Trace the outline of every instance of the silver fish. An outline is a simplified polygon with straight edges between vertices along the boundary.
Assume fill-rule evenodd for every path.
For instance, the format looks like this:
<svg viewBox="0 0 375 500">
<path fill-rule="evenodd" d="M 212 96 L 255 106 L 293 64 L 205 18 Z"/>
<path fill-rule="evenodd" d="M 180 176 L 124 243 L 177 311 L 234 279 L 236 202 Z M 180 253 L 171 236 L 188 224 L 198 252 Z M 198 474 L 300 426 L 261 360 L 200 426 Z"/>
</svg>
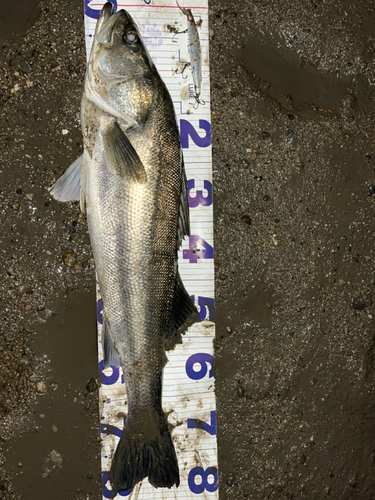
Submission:
<svg viewBox="0 0 375 500">
<path fill-rule="evenodd" d="M 187 328 L 196 318 L 197 311 L 184 287 L 178 272 L 177 253 L 183 237 L 190 234 L 187 184 L 178 128 L 172 100 L 141 38 L 138 28 L 129 14 L 124 9 L 115 13 L 112 3 L 105 3 L 98 20 L 82 97 L 81 114 L 84 149 L 83 156 L 74 162 L 52 188 L 51 193 L 58 201 L 80 200 L 82 211 L 86 210 L 98 281 L 103 302 L 105 366 L 122 363 L 127 392 L 128 412 L 124 429 L 112 461 L 110 476 L 113 496 L 120 491 L 132 488 L 146 476 L 154 487 L 179 486 L 179 470 L 175 451 L 162 407 L 162 375 L 166 361 L 165 342 Z"/>
</svg>

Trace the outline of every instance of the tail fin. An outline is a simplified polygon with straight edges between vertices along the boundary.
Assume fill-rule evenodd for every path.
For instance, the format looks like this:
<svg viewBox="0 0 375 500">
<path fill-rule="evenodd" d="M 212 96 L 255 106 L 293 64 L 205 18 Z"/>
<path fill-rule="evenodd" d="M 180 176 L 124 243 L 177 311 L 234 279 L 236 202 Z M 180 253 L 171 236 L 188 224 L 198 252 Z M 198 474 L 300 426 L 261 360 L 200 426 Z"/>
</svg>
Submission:
<svg viewBox="0 0 375 500">
<path fill-rule="evenodd" d="M 170 488 L 174 485 L 179 486 L 179 471 L 177 459 L 174 447 L 164 414 L 150 408 L 146 408 L 139 411 L 136 416 L 131 419 L 127 419 L 121 438 L 112 461 L 110 476 L 113 497 L 120 491 L 131 489 L 144 478 L 148 477 L 150 484 L 156 488 L 161 487 Z"/>
</svg>

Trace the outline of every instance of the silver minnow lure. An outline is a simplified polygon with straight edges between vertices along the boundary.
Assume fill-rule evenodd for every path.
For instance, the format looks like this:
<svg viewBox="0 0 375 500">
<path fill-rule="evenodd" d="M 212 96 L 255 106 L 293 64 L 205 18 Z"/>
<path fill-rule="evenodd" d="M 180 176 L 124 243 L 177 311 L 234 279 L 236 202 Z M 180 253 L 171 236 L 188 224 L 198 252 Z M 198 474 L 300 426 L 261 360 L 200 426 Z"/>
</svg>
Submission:
<svg viewBox="0 0 375 500">
<path fill-rule="evenodd" d="M 201 58 L 201 49 L 199 35 L 197 26 L 193 15 L 191 9 L 182 8 L 176 0 L 177 5 L 181 11 L 187 18 L 187 27 L 189 44 L 191 67 L 194 86 L 194 95 L 197 102 L 199 102 L 199 98 L 201 93 L 202 67 Z"/>
<path fill-rule="evenodd" d="M 122 362 L 127 392 L 128 412 L 124 429 L 112 461 L 110 476 L 113 497 L 120 491 L 132 488 L 146 476 L 153 487 L 179 486 L 179 470 L 175 451 L 162 407 L 162 375 L 166 361 L 165 344 L 190 325 L 196 318 L 197 311 L 184 287 L 178 272 L 177 253 L 183 237 L 190 234 L 187 184 L 178 128 L 172 100 L 142 41 L 138 28 L 125 9 L 115 13 L 112 3 L 105 3 L 98 20 L 82 97 L 81 114 L 84 154 L 73 163 L 51 189 L 52 196 L 61 201 L 80 200 L 82 211 L 86 210 L 89 230 L 100 290 L 103 300 L 103 327 L 105 367 Z"/>
</svg>

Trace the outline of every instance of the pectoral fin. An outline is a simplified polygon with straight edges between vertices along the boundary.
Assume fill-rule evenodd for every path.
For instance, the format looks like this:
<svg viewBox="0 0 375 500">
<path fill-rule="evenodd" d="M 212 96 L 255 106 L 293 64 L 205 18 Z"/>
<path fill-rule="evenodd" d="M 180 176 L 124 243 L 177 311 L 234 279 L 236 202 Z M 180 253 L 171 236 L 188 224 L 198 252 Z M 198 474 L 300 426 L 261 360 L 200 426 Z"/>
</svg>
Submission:
<svg viewBox="0 0 375 500">
<path fill-rule="evenodd" d="M 82 155 L 74 161 L 68 168 L 65 172 L 58 180 L 49 190 L 52 196 L 58 201 L 64 202 L 73 201 L 78 201 L 80 198 L 80 184 L 81 170 L 83 158 L 83 155 Z"/>
<path fill-rule="evenodd" d="M 89 160 L 88 153 L 85 151 L 83 155 L 83 159 L 82 163 L 81 172 L 80 184 L 81 188 L 80 195 L 80 206 L 82 213 L 85 213 L 86 203 L 87 197 L 89 194 Z"/>
<path fill-rule="evenodd" d="M 136 151 L 127 137 L 118 124 L 116 120 L 112 120 L 109 124 L 102 128 L 101 132 L 103 140 L 105 158 L 108 166 L 112 169 L 123 179 L 130 182 L 146 183 L 147 179 L 145 168 Z"/>
</svg>

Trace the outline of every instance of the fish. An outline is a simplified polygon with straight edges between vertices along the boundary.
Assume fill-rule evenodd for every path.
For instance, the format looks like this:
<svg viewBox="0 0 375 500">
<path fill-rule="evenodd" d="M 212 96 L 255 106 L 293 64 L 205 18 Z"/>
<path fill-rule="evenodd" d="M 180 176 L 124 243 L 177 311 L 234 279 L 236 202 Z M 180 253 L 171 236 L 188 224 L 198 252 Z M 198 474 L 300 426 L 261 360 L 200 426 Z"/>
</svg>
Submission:
<svg viewBox="0 0 375 500">
<path fill-rule="evenodd" d="M 181 7 L 177 0 L 176 1 L 177 5 L 181 11 L 187 18 L 187 28 L 189 45 L 190 57 L 190 61 L 193 81 L 194 87 L 194 96 L 197 103 L 200 104 L 200 103 L 205 104 L 200 100 L 201 88 L 202 72 L 201 51 L 200 40 L 197 25 L 193 15 L 191 9 Z"/>
<path fill-rule="evenodd" d="M 100 291 L 103 302 L 103 325 L 104 367 L 122 365 L 126 387 L 128 407 L 124 429 L 111 462 L 110 477 L 113 498 L 120 491 L 131 489 L 145 477 L 154 488 L 178 487 L 180 482 L 178 461 L 162 405 L 162 386 L 163 370 L 167 361 L 166 344 L 185 331 L 198 317 L 198 313 L 180 277 L 177 253 L 184 237 L 190 235 L 187 181 L 175 111 L 170 95 L 149 54 L 136 24 L 128 12 L 122 9 L 115 12 L 112 4 L 108 2 L 103 6 L 98 19 L 86 74 L 81 106 L 81 120 L 84 148 L 83 155 L 74 162 L 50 190 L 52 197 L 63 202 L 79 200 L 81 211 L 86 213 Z"/>
</svg>

